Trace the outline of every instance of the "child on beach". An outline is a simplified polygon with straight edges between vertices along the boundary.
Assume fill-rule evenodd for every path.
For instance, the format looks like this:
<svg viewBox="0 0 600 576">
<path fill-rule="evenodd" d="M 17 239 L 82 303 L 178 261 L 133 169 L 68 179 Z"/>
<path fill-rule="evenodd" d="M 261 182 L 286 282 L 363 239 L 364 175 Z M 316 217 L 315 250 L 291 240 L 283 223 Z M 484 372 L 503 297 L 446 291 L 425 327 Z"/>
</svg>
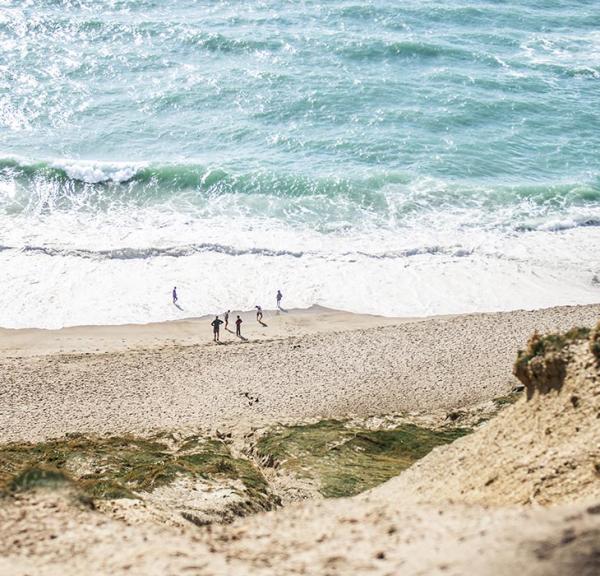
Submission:
<svg viewBox="0 0 600 576">
<path fill-rule="evenodd" d="M 228 329 L 228 322 L 229 318 L 230 310 L 227 310 L 224 316 L 224 328 L 227 329 Z"/>
<path fill-rule="evenodd" d="M 236 336 L 240 337 L 241 339 L 241 325 L 243 321 L 242 320 L 240 316 L 238 315 L 235 323 L 236 325 Z"/>
<path fill-rule="evenodd" d="M 172 296 L 173 304 L 177 304 L 178 298 L 177 293 L 177 289 L 175 286 L 172 291 Z"/>
<path fill-rule="evenodd" d="M 213 339 L 216 343 L 217 342 L 219 341 L 219 337 L 220 325 L 224 323 L 219 318 L 218 314 L 212 322 L 211 321 L 211 325 L 213 328 Z"/>
<path fill-rule="evenodd" d="M 280 290 L 278 290 L 276 295 L 277 307 L 279 309 L 281 309 L 281 301 L 283 296 Z"/>
<path fill-rule="evenodd" d="M 261 322 L 263 317 L 262 307 L 258 305 L 254 307 L 257 309 L 256 316 L 256 318 L 258 322 Z"/>
</svg>

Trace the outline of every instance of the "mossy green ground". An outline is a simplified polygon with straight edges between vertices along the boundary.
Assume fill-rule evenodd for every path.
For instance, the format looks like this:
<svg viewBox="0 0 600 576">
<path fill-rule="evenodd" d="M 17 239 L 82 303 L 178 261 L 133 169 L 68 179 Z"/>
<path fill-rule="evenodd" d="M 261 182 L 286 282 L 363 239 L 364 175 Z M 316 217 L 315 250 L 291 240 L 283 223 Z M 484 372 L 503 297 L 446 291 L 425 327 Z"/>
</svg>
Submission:
<svg viewBox="0 0 600 576">
<path fill-rule="evenodd" d="M 191 436 L 179 441 L 162 434 L 147 439 L 128 436 L 96 437 L 80 435 L 38 443 L 13 443 L 0 446 L 0 493 L 9 493 L 40 486 L 72 485 L 83 495 L 93 499 L 136 498 L 143 494 L 170 483 L 180 476 L 210 480 L 240 480 L 248 497 L 267 505 L 269 498 L 268 485 L 259 470 L 248 460 L 233 457 L 227 445 L 219 440 L 197 436 Z"/>
<path fill-rule="evenodd" d="M 590 333 L 590 338 L 589 336 L 590 344 L 590 349 L 591 353 L 595 356 L 598 361 L 600 361 L 600 321 Z"/>
<path fill-rule="evenodd" d="M 295 475 L 315 480 L 318 484 L 320 493 L 326 497 L 338 497 L 354 495 L 384 482 L 400 473 L 437 446 L 449 443 L 471 431 L 461 428 L 436 431 L 410 424 L 405 424 L 390 430 L 370 430 L 334 420 L 329 420 L 307 425 L 280 427 L 269 432 L 259 439 L 256 448 L 258 458 L 270 460 Z"/>
<path fill-rule="evenodd" d="M 226 442 L 198 435 L 178 439 L 166 433 L 147 438 L 124 436 L 100 437 L 78 435 L 37 443 L 13 443 L 0 446 L 0 493 L 8 494 L 41 486 L 48 487 L 68 485 L 76 489 L 79 495 L 90 499 L 139 498 L 158 487 L 167 485 L 179 477 L 200 478 L 219 482 L 236 480 L 242 483 L 241 495 L 260 508 L 270 508 L 278 502 L 259 469 L 251 460 L 233 457 Z M 298 476 L 315 480 L 323 497 L 336 497 L 354 495 L 388 480 L 428 453 L 433 447 L 450 442 L 470 431 L 462 428 L 437 431 L 409 424 L 385 430 L 372 430 L 340 421 L 330 420 L 313 424 L 273 428 L 258 440 L 257 448 L 258 458 L 276 462 Z"/>
</svg>

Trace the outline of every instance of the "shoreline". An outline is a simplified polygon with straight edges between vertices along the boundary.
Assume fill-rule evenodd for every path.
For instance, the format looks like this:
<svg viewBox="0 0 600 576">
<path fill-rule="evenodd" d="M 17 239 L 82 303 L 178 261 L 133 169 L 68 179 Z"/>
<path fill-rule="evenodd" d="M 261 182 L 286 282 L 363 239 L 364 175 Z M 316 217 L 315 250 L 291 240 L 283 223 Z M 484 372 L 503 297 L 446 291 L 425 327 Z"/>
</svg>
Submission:
<svg viewBox="0 0 600 576">
<path fill-rule="evenodd" d="M 188 346 L 203 345 L 213 345 L 210 324 L 213 314 L 158 322 L 67 326 L 55 329 L 37 328 L 0 328 L 0 356 L 39 356 L 55 354 L 120 352 L 131 350 L 160 348 L 166 345 Z M 436 321 L 483 316 L 500 316 L 514 314 L 533 314 L 556 310 L 569 310 L 600 306 L 600 302 L 593 304 L 579 304 L 530 309 L 523 308 L 506 311 L 485 311 L 450 314 L 399 317 L 357 313 L 314 305 L 308 308 L 282 309 L 263 309 L 265 315 L 263 321 L 267 326 L 256 325 L 255 310 L 231 311 L 230 326 L 234 326 L 236 314 L 240 314 L 243 320 L 242 333 L 250 342 L 276 340 L 321 333 L 342 332 L 360 329 L 394 326 L 419 322 Z M 223 343 L 236 340 L 230 328 L 229 334 L 223 329 L 221 333 Z"/>
<path fill-rule="evenodd" d="M 69 326 L 55 329 L 35 328 L 0 328 L 0 356 L 13 354 L 31 356 L 54 354 L 121 352 L 131 350 L 160 348 L 166 344 L 180 346 L 213 345 L 210 323 L 215 315 L 203 316 L 157 322 L 105 325 L 91 325 Z M 358 314 L 314 305 L 307 309 L 273 310 L 263 309 L 264 315 L 263 322 L 267 326 L 261 326 L 256 320 L 256 310 L 231 311 L 229 324 L 230 332 L 221 327 L 221 341 L 229 343 L 237 341 L 233 332 L 237 313 L 243 318 L 242 335 L 250 342 L 283 339 L 314 334 L 387 326 L 422 320 L 427 318 L 402 318 L 365 314 Z M 223 313 L 218 316 L 223 320 Z"/>
</svg>

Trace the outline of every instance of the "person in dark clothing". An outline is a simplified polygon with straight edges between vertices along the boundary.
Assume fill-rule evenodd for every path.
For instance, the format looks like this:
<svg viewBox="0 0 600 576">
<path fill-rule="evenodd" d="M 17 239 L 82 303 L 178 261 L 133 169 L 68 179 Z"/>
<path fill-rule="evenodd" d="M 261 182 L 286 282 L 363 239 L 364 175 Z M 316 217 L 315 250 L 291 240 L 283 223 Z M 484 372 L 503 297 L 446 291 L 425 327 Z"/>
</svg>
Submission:
<svg viewBox="0 0 600 576">
<path fill-rule="evenodd" d="M 213 340 L 217 342 L 219 341 L 219 339 L 220 325 L 224 323 L 219 318 L 218 314 L 212 322 L 211 321 L 211 325 L 213 328 Z"/>
<path fill-rule="evenodd" d="M 256 313 L 256 317 L 258 322 L 262 322 L 263 314 L 262 307 L 258 305 L 255 306 L 255 307 L 257 311 Z"/>
<path fill-rule="evenodd" d="M 172 291 L 172 296 L 173 304 L 177 304 L 178 298 L 177 292 L 177 288 L 175 286 Z"/>
<path fill-rule="evenodd" d="M 281 301 L 283 296 L 280 290 L 278 290 L 277 293 L 276 297 L 277 307 L 279 309 L 281 309 Z"/>
<path fill-rule="evenodd" d="M 241 339 L 241 325 L 243 321 L 242 320 L 240 316 L 238 315 L 235 323 L 236 325 L 236 336 L 240 337 Z"/>
</svg>

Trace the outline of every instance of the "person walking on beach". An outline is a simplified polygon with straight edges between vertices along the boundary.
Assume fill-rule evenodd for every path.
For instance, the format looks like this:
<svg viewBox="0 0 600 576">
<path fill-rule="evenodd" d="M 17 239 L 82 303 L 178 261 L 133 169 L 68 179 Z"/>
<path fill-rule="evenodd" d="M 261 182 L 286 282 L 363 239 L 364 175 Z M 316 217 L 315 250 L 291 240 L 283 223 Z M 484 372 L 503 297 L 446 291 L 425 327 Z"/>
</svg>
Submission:
<svg viewBox="0 0 600 576">
<path fill-rule="evenodd" d="M 219 318 L 218 314 L 212 322 L 211 325 L 213 328 L 213 340 L 218 343 L 219 339 L 220 325 L 224 323 Z"/>
<path fill-rule="evenodd" d="M 241 325 L 243 321 L 239 315 L 237 315 L 237 318 L 235 323 L 236 325 L 236 336 L 241 338 Z"/>
<path fill-rule="evenodd" d="M 262 322 L 263 315 L 262 308 L 261 306 L 257 305 L 255 307 L 257 311 L 256 314 L 256 318 L 258 322 Z"/>
<path fill-rule="evenodd" d="M 278 290 L 276 295 L 277 307 L 279 309 L 281 309 L 281 301 L 283 296 L 280 290 Z"/>
<path fill-rule="evenodd" d="M 178 300 L 177 289 L 175 286 L 172 291 L 172 296 L 173 304 L 176 305 Z"/>
<path fill-rule="evenodd" d="M 229 318 L 230 310 L 227 310 L 225 314 L 224 315 L 224 327 L 227 331 L 228 327 L 228 322 Z"/>
</svg>

